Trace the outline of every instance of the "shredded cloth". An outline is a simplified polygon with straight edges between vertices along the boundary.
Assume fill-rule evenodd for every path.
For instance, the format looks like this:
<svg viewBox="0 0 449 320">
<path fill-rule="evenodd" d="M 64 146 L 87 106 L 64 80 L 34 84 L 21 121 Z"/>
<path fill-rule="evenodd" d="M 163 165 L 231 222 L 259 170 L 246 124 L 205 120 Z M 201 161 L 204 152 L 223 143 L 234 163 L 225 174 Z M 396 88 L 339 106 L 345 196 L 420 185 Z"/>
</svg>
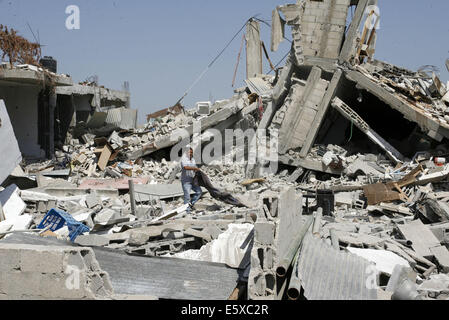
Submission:
<svg viewBox="0 0 449 320">
<path fill-rule="evenodd" d="M 235 198 L 230 194 L 219 190 L 213 186 L 208 176 L 203 172 L 201 171 L 197 171 L 193 181 L 193 185 L 203 187 L 207 189 L 210 194 L 213 198 L 235 206 L 240 207 L 246 207 L 240 201 Z"/>
</svg>

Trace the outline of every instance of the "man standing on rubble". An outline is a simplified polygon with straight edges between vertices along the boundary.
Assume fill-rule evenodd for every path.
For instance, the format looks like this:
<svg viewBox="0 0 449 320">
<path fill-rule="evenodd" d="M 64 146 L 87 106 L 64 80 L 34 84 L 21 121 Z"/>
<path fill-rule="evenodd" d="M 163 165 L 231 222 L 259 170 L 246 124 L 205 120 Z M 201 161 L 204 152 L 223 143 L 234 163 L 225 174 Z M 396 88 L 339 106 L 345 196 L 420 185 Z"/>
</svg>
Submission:
<svg viewBox="0 0 449 320">
<path fill-rule="evenodd" d="M 188 207 L 187 212 L 191 212 L 195 204 L 200 198 L 202 195 L 202 191 L 200 186 L 194 186 L 193 182 L 196 172 L 201 170 L 196 166 L 195 160 L 193 157 L 194 151 L 191 147 L 183 156 L 181 160 L 182 173 L 181 177 L 181 181 L 184 194 L 184 204 L 189 204 L 189 209 Z M 192 188 L 195 193 L 192 200 L 190 195 Z"/>
</svg>

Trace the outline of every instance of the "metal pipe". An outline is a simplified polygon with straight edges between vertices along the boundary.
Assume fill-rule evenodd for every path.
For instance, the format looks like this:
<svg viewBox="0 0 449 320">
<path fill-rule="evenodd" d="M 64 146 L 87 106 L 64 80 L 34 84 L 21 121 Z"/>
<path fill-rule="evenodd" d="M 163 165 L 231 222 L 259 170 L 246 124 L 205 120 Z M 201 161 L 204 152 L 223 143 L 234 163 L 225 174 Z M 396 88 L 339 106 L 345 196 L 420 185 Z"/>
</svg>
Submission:
<svg viewBox="0 0 449 320">
<path fill-rule="evenodd" d="M 290 280 L 289 286 L 287 292 L 287 296 L 290 300 L 295 301 L 299 299 L 301 290 L 301 283 L 299 278 L 298 269 L 299 259 L 301 248 L 299 248 L 295 256 L 293 264 L 294 266 Z"/>
<path fill-rule="evenodd" d="M 413 243 L 411 240 L 409 240 L 395 239 L 397 242 L 403 245 L 410 247 L 414 244 Z"/>
<path fill-rule="evenodd" d="M 131 207 L 131 211 L 133 215 L 136 215 L 136 206 L 135 197 L 134 188 L 134 184 L 132 179 L 130 179 L 129 181 L 128 179 L 129 189 L 130 199 Z"/>
<path fill-rule="evenodd" d="M 310 216 L 302 226 L 295 237 L 292 241 L 285 256 L 281 261 L 276 270 L 277 275 L 282 278 L 286 276 L 288 270 L 302 242 L 302 241 L 313 222 L 313 216 Z"/>
<path fill-rule="evenodd" d="M 315 218 L 313 225 L 312 234 L 316 237 L 320 237 L 321 222 L 323 213 L 323 209 L 319 207 L 316 213 Z"/>
</svg>

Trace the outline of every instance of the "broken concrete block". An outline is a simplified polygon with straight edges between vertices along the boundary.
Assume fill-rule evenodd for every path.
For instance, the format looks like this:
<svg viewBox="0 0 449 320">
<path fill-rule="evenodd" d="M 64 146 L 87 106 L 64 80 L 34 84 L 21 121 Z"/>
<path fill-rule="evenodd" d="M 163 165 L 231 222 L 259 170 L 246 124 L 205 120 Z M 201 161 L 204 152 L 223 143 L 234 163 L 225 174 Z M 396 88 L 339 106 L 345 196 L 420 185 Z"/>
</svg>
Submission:
<svg viewBox="0 0 449 320">
<path fill-rule="evenodd" d="M 97 225 L 104 226 L 108 226 L 113 225 L 117 223 L 129 221 L 131 219 L 128 217 L 122 217 L 120 213 L 112 209 L 106 208 L 95 215 L 94 222 Z"/>
<path fill-rule="evenodd" d="M 191 236 L 205 240 L 207 242 L 211 242 L 212 240 L 212 239 L 211 235 L 206 232 L 198 231 L 194 229 L 191 228 L 186 230 L 183 233 L 186 235 Z"/>
<path fill-rule="evenodd" d="M 19 216 L 25 211 L 26 205 L 19 195 L 20 191 L 16 185 L 11 185 L 7 187 L 7 188 L 0 192 L 0 202 L 3 208 L 3 212 L 7 221 L 9 219 L 14 219 Z"/>
<path fill-rule="evenodd" d="M 449 276 L 446 274 L 439 274 L 437 275 L 431 275 L 429 279 L 424 281 L 423 282 L 423 283 L 418 286 L 418 290 L 421 291 L 433 292 L 434 293 L 447 292 L 449 289 Z"/>
<path fill-rule="evenodd" d="M 141 246 L 149 242 L 150 237 L 149 235 L 143 232 L 138 232 L 134 231 L 130 233 L 129 238 L 129 242 L 128 240 L 129 245 L 136 246 Z"/>
<path fill-rule="evenodd" d="M 275 224 L 272 222 L 256 222 L 254 226 L 255 232 L 255 241 L 263 245 L 270 245 L 274 244 L 275 228 Z"/>
<path fill-rule="evenodd" d="M 213 240 L 218 238 L 220 234 L 222 234 L 224 231 L 219 228 L 218 226 L 214 225 L 210 226 L 206 226 L 202 231 L 202 232 L 210 235 L 210 236 Z"/>
<path fill-rule="evenodd" d="M 88 208 L 92 208 L 98 205 L 101 205 L 102 201 L 100 200 L 102 199 L 97 196 L 93 194 L 90 194 L 86 196 L 86 201 L 85 201 Z"/>
<path fill-rule="evenodd" d="M 99 235 L 91 234 L 89 235 L 81 235 L 76 238 L 75 243 L 81 246 L 88 247 L 100 247 L 105 246 L 109 244 L 109 238 Z"/>
<path fill-rule="evenodd" d="M 419 219 L 404 225 L 398 225 L 399 230 L 405 239 L 412 241 L 412 247 L 417 254 L 425 258 L 431 258 L 434 256 L 430 250 L 432 248 L 440 246 L 440 243 L 427 226 L 423 224 Z"/>
<path fill-rule="evenodd" d="M 439 266 L 440 267 L 442 272 L 447 273 L 449 273 L 449 253 L 448 249 L 444 246 L 440 246 L 436 247 L 430 248 L 430 250 L 435 257 Z"/>
<path fill-rule="evenodd" d="M 14 244 L 0 243 L 0 264 L 3 272 L 0 273 L 0 293 L 4 295 L 6 299 L 14 300 L 33 299 L 104 299 L 113 294 L 112 287 L 108 275 L 100 269 L 93 252 L 86 248 L 63 247 L 57 246 L 41 246 L 25 244 Z M 102 282 L 97 281 L 98 277 L 102 278 Z"/>
<path fill-rule="evenodd" d="M 47 212 L 48 212 L 47 209 L 47 203 L 43 201 L 39 201 L 37 207 L 37 211 L 42 213 Z"/>
<path fill-rule="evenodd" d="M 162 232 L 162 237 L 166 239 L 180 239 L 184 238 L 184 232 L 180 231 L 170 230 L 171 231 L 166 231 Z"/>
</svg>

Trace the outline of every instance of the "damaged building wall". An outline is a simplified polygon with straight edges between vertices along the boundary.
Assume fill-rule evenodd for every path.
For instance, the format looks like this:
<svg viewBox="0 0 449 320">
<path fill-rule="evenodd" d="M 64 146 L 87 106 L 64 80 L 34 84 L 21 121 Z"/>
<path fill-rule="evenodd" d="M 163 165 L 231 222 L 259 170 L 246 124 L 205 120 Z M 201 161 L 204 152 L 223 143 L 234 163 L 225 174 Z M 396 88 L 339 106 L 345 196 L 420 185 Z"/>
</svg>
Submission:
<svg viewBox="0 0 449 320">
<path fill-rule="evenodd" d="M 98 104 L 98 108 L 113 109 L 117 106 L 126 106 L 129 101 L 130 93 L 102 88 L 97 88 L 81 85 L 73 85 L 71 78 L 64 75 L 54 74 L 34 66 L 26 65 L 15 67 L 6 67 L 1 64 L 0 73 L 0 99 L 4 100 L 23 156 L 27 159 L 36 159 L 53 158 L 56 147 L 60 147 L 64 144 L 70 127 L 78 122 L 87 121 Z M 136 112 L 134 111 L 132 120 L 125 129 L 136 127 Z"/>
<path fill-rule="evenodd" d="M 368 1 L 302 1 L 279 9 L 296 30 L 296 42 L 279 77 L 259 75 L 246 81 L 246 86 L 236 90 L 233 98 L 207 105 L 208 115 L 195 109 L 174 113 L 163 110 L 151 117 L 145 126 L 128 130 L 85 132 L 80 139 L 70 139 L 59 154 L 70 161 L 56 163 L 45 162 L 24 166 L 22 179 L 35 182 L 37 188 L 11 186 L 0 192 L 7 221 L 0 221 L 0 236 L 9 239 L 30 238 L 23 244 L 39 244 L 46 237 L 72 240 L 78 245 L 98 247 L 95 252 L 103 270 L 110 272 L 112 285 L 125 294 L 152 292 L 162 299 L 228 297 L 238 281 L 233 297 L 237 299 L 239 290 L 252 300 L 269 299 L 397 299 L 401 292 L 400 278 L 407 272 L 405 299 L 448 299 L 448 245 L 449 195 L 448 191 L 449 157 L 446 140 L 436 148 L 449 118 L 449 105 L 440 100 L 445 88 L 436 77 L 408 71 L 379 62 L 360 64 L 353 58 L 360 46 L 356 42 Z M 223 137 L 224 129 L 267 129 L 279 132 L 280 146 L 272 159 L 263 158 L 257 163 L 226 161 L 237 151 L 247 150 L 247 143 L 269 143 L 239 132 L 223 145 L 242 147 L 225 149 L 213 161 L 201 166 L 200 176 L 210 178 L 202 196 L 190 211 L 184 203 L 179 159 L 172 159 L 170 151 L 182 152 L 178 143 L 184 138 L 195 146 L 201 141 L 195 155 L 211 150 L 212 139 Z M 73 240 L 69 229 L 65 227 L 38 235 L 18 234 L 20 218 L 26 219 L 28 231 L 37 233 L 45 215 L 53 208 L 61 210 L 88 230 Z M 61 108 L 71 105 L 88 114 L 89 125 L 101 129 L 109 115 L 87 100 L 92 96 L 71 92 L 61 98 Z M 358 4 L 340 57 L 347 55 L 343 62 L 337 63 L 340 36 L 348 6 Z M 422 127 L 434 130 L 433 141 L 419 144 L 409 137 L 428 133 Z M 272 161 L 278 164 L 274 172 L 259 170 L 257 179 L 252 174 Z M 275 12 L 277 35 L 276 44 L 282 35 L 283 21 Z M 402 151 L 397 141 L 408 144 L 407 158 L 398 156 Z M 205 260 L 190 264 L 173 257 Z M 11 272 L 6 259 L 0 259 L 0 266 Z M 301 65 L 296 61 L 298 52 L 305 58 Z M 82 98 L 82 106 L 76 107 L 76 95 Z M 18 295 L 27 289 L 17 286 Z M 213 261 L 228 265 L 209 265 Z"/>
<path fill-rule="evenodd" d="M 282 299 L 283 291 L 280 287 L 285 286 L 285 282 L 278 278 L 276 273 L 276 269 L 288 254 L 292 241 L 293 240 L 303 224 L 302 213 L 302 196 L 296 192 L 294 188 L 285 188 L 279 194 L 275 194 L 268 192 L 262 195 L 259 204 L 258 218 L 254 226 L 254 243 L 251 254 L 251 268 L 248 281 L 248 295 L 251 300 L 278 300 Z"/>
<path fill-rule="evenodd" d="M 22 159 L 18 144 L 14 133 L 4 101 L 0 99 L 0 141 L 3 141 L 0 145 L 0 154 L 2 154 L 2 164 L 0 168 L 0 184 L 4 182 L 4 181 L 14 169 L 18 166 Z"/>
<path fill-rule="evenodd" d="M 321 1 L 305 0 L 301 0 L 296 4 L 281 6 L 279 8 L 286 18 L 286 22 L 292 26 L 293 46 L 297 65 L 304 64 L 304 57 L 315 57 L 331 59 L 338 59 L 344 35 L 350 0 L 325 0 Z"/>
<path fill-rule="evenodd" d="M 102 271 L 91 248 L 60 247 L 14 244 L 1 244 L 0 246 L 0 256 L 2 263 L 0 267 L 0 300 L 11 300 L 76 299 L 86 299 L 90 300 L 112 298 L 113 290 L 108 274 Z M 75 271 L 80 273 L 74 275 Z"/>
<path fill-rule="evenodd" d="M 4 85 L 0 83 L 0 99 L 4 99 L 20 148 L 21 152 L 27 157 L 36 158 L 41 158 L 45 154 L 38 142 L 38 134 L 39 130 L 38 125 L 38 96 L 41 88 L 34 86 L 20 86 Z"/>
<path fill-rule="evenodd" d="M 250 20 L 247 25 L 246 39 L 247 47 L 246 45 L 247 57 L 247 78 L 251 78 L 263 73 L 262 66 L 262 44 L 260 38 L 260 26 L 259 22 L 255 20 Z"/>
<path fill-rule="evenodd" d="M 329 82 L 321 78 L 322 69 L 316 67 L 312 69 L 302 94 L 298 94 L 294 95 L 300 99 L 292 102 L 287 108 L 284 120 L 282 123 L 279 134 L 280 138 L 279 154 L 285 154 L 288 150 L 302 147 L 318 110 L 318 107 L 326 92 Z"/>
</svg>

